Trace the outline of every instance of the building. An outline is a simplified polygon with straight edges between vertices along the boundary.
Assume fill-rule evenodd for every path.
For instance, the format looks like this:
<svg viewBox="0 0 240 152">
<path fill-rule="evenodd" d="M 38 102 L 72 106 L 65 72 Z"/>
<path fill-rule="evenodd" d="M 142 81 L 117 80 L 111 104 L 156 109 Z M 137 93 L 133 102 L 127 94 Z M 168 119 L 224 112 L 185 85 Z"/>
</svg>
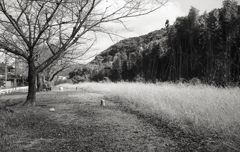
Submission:
<svg viewBox="0 0 240 152">
<path fill-rule="evenodd" d="M 18 86 L 24 81 L 21 80 L 23 80 L 21 76 L 17 75 L 15 77 L 15 68 L 12 66 L 7 66 L 7 82 L 5 82 L 5 63 L 1 62 L 3 63 L 0 63 L 0 88 L 9 88 L 13 87 Z M 16 82 L 16 86 L 15 84 Z"/>
</svg>

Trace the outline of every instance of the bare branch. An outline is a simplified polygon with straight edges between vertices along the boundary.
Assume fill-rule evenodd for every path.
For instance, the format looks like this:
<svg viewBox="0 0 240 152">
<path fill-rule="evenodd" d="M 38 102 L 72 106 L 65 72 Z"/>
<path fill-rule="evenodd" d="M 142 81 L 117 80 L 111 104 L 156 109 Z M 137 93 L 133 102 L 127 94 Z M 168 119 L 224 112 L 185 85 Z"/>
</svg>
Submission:
<svg viewBox="0 0 240 152">
<path fill-rule="evenodd" d="M 127 28 L 122 19 L 144 15 L 152 12 L 158 9 L 168 1 L 166 0 L 109 0 L 109 2 L 101 0 L 83 0 L 79 1 L 73 0 L 11 0 L 0 0 L 0 15 L 3 16 L 0 20 L 0 47 L 10 52 L 20 56 L 29 61 L 34 61 L 33 66 L 35 73 L 42 71 L 60 59 L 73 59 L 80 58 L 89 51 L 90 51 L 96 42 L 98 33 L 107 34 L 113 41 L 112 36 L 120 36 L 104 26 L 106 24 L 110 22 L 118 23 L 127 29 Z"/>
</svg>

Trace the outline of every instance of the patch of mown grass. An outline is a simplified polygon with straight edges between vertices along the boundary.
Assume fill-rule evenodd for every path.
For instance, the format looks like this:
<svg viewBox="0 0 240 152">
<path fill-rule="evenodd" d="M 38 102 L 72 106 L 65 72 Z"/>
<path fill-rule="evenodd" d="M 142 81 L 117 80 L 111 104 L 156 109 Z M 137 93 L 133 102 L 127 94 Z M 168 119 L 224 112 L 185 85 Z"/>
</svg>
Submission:
<svg viewBox="0 0 240 152">
<path fill-rule="evenodd" d="M 47 104 L 59 103 L 64 102 L 62 98 L 64 95 L 59 96 L 59 94 L 57 99 L 55 93 L 42 93 L 37 93 L 38 100 L 37 105 L 44 105 L 43 108 L 41 106 L 27 107 L 10 107 L 15 110 L 13 114 L 6 111 L 0 111 L 0 151 L 6 152 L 35 151 L 54 151 L 60 147 L 65 145 L 63 144 L 69 140 L 75 140 L 73 135 L 76 135 L 76 131 L 74 131 L 73 127 L 61 124 L 52 119 L 49 118 L 49 116 Z M 11 99 L 11 104 L 25 99 L 26 95 L 12 94 L 1 98 Z"/>
<path fill-rule="evenodd" d="M 7 152 L 18 151 L 30 151 L 28 152 L 37 151 L 59 151 L 63 150 L 72 151 L 78 151 L 85 147 L 78 143 L 84 143 L 81 138 L 84 134 L 86 128 L 80 126 L 76 124 L 65 124 L 57 121 L 54 117 L 49 119 L 49 113 L 33 112 L 37 107 L 22 107 L 21 110 L 27 110 L 24 112 L 22 111 L 15 114 L 10 115 L 6 113 L 3 121 L 2 118 L 0 122 L 2 128 L 4 128 L 5 132 L 2 132 L 0 142 L 0 146 L 1 151 Z"/>
<path fill-rule="evenodd" d="M 8 148 L 12 143 L 12 141 L 8 138 L 5 136 L 9 134 L 9 132 L 8 128 L 6 124 L 7 119 L 12 116 L 11 115 L 11 114 L 5 111 L 1 111 L 0 109 L 0 148 L 2 151 L 6 151 Z"/>
<path fill-rule="evenodd" d="M 92 93 L 80 93 L 75 91 L 71 92 L 65 92 L 38 93 L 43 98 L 38 98 L 36 106 L 15 108 L 15 113 L 10 116 L 6 116 L 5 122 L 5 126 L 8 130 L 5 136 L 10 144 L 3 143 L 5 147 L 4 151 L 10 152 L 15 151 L 27 151 L 25 152 L 40 151 L 44 152 L 47 151 L 143 151 L 149 148 L 162 149 L 173 148 L 169 146 L 164 148 L 164 143 L 171 143 L 170 141 L 166 141 L 157 135 L 157 131 L 153 129 L 151 125 L 148 126 L 143 124 L 134 116 L 116 109 L 108 109 L 108 106 L 104 107 L 99 106 L 99 102 L 103 95 Z M 49 112 L 49 107 L 53 107 L 57 110 L 54 112 Z M 47 105 L 42 107 L 41 105 Z"/>
</svg>

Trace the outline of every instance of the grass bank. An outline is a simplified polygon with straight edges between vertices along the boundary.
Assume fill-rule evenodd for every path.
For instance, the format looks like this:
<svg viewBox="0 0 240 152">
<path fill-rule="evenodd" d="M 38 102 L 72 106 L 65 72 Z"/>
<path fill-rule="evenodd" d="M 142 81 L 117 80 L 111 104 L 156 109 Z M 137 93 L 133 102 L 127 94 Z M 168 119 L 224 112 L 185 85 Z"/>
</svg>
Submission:
<svg viewBox="0 0 240 152">
<path fill-rule="evenodd" d="M 70 85 L 66 84 L 62 86 L 66 88 L 76 87 L 105 93 L 106 96 L 114 96 L 120 98 L 124 102 L 125 102 L 134 106 L 130 107 L 146 116 L 153 116 L 159 118 L 169 125 L 175 125 L 185 132 L 196 134 L 207 137 L 211 140 L 214 137 L 221 141 L 222 146 L 231 148 L 237 151 L 240 150 L 240 88 L 220 88 L 204 85 L 197 85 L 195 86 L 191 85 L 163 83 L 155 84 L 131 83 L 123 83 L 84 83 L 76 85 Z"/>
</svg>

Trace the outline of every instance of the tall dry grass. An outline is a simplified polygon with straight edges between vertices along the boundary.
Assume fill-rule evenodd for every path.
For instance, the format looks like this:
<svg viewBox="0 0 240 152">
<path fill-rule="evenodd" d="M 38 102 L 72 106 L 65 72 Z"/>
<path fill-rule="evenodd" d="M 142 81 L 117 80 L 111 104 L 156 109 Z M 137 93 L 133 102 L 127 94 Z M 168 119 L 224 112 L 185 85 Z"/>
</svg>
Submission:
<svg viewBox="0 0 240 152">
<path fill-rule="evenodd" d="M 112 95 L 120 97 L 126 101 L 136 105 L 136 106 L 142 113 L 159 117 L 165 121 L 176 125 L 185 131 L 193 131 L 199 134 L 217 134 L 224 137 L 224 139 L 228 138 L 231 141 L 240 142 L 240 88 L 221 88 L 205 85 L 198 85 L 194 86 L 192 85 L 164 83 L 154 84 L 132 83 L 126 83 L 123 82 L 119 83 L 84 83 L 76 85 L 66 85 L 63 87 L 77 87 L 87 89 L 94 91 L 100 91 L 110 95 Z M 231 145 L 240 148 L 239 145 Z M 225 143 L 229 145 L 233 143 Z"/>
</svg>

